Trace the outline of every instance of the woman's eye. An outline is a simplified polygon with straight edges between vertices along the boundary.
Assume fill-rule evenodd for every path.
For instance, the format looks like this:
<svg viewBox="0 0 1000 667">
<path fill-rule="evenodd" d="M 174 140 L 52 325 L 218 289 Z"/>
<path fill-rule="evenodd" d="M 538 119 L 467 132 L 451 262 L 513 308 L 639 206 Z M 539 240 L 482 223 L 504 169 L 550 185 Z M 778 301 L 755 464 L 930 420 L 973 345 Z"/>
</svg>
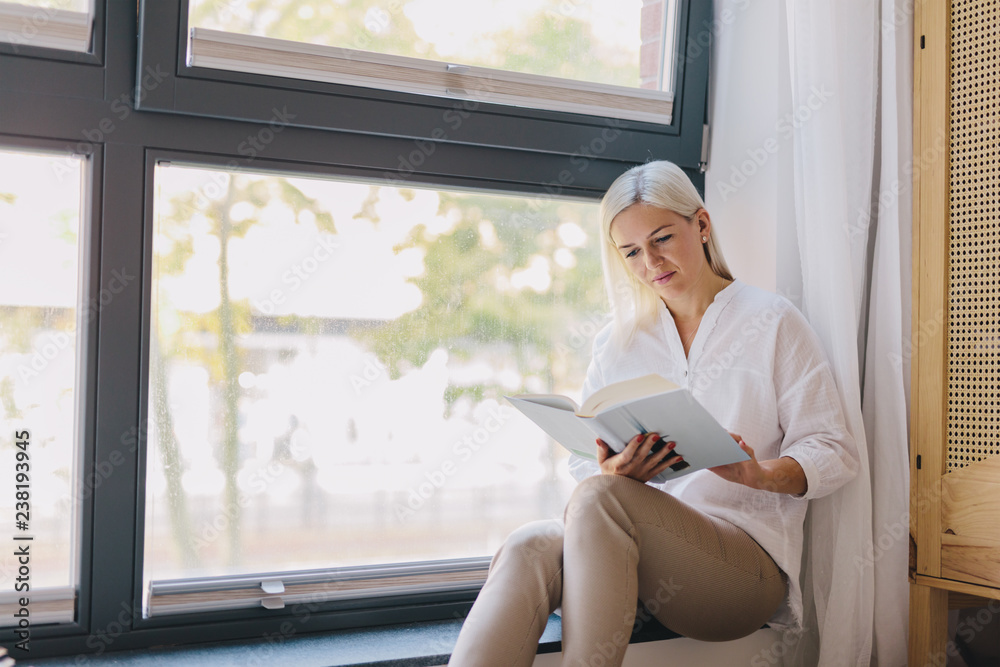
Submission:
<svg viewBox="0 0 1000 667">
<path fill-rule="evenodd" d="M 626 259 L 634 257 L 637 253 L 639 249 L 634 249 L 630 251 L 625 255 Z"/>
<path fill-rule="evenodd" d="M 671 235 L 667 235 L 657 238 L 656 241 L 658 243 L 662 243 L 667 241 L 673 236 Z"/>
</svg>

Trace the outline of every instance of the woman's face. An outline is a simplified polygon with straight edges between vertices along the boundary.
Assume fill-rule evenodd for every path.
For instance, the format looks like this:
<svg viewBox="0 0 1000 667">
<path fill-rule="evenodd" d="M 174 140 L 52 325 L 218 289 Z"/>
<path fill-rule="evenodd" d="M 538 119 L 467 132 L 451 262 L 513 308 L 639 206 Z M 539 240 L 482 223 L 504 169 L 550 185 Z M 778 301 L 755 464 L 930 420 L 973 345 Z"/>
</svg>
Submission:
<svg viewBox="0 0 1000 667">
<path fill-rule="evenodd" d="M 706 259 L 701 238 L 709 235 L 711 224 L 707 213 L 702 208 L 691 222 L 673 211 L 642 204 L 635 204 L 625 209 L 615 217 L 610 226 L 610 235 L 626 264 L 635 276 L 654 290 L 665 303 L 691 296 L 714 275 Z"/>
</svg>

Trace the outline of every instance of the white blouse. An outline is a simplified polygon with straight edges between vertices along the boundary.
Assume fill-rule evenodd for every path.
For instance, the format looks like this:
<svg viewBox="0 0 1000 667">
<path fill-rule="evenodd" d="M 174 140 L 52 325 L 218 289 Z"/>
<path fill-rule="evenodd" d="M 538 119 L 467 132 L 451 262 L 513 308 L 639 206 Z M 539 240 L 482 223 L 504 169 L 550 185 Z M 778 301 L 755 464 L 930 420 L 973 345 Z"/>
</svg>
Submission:
<svg viewBox="0 0 1000 667">
<path fill-rule="evenodd" d="M 802 466 L 808 485 L 803 497 L 758 490 L 725 480 L 705 469 L 662 484 L 650 484 L 704 512 L 740 527 L 765 549 L 790 580 L 788 597 L 768 623 L 776 629 L 802 627 L 802 605 L 799 578 L 806 499 L 827 495 L 854 477 L 860 466 L 855 442 L 847 429 L 835 381 L 818 339 L 803 316 L 787 299 L 736 280 L 718 293 L 701 320 L 687 358 L 670 312 L 662 306 L 658 323 L 649 330 L 640 330 L 624 350 L 615 346 L 609 324 L 595 338 L 593 356 L 582 393 L 584 398 L 607 384 L 656 372 L 684 387 L 729 431 L 741 435 L 760 461 L 790 456 Z M 569 462 L 570 472 L 578 481 L 600 472 L 597 463 L 572 455 Z"/>
</svg>

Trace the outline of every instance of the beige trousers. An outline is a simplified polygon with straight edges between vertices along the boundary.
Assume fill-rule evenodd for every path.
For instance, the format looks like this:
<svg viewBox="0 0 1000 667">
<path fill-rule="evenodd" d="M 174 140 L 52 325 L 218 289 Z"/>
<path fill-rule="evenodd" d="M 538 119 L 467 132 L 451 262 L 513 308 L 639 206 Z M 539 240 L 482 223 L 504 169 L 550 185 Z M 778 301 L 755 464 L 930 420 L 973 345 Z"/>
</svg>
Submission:
<svg viewBox="0 0 1000 667">
<path fill-rule="evenodd" d="M 742 530 L 729 523 L 704 514 L 660 490 L 623 476 L 599 475 L 581 481 L 567 504 L 563 520 L 532 521 L 512 532 L 492 560 L 487 581 L 465 621 L 449 664 L 458 667 L 500 667 L 531 666 L 549 614 L 562 605 L 562 665 L 574 667 L 606 667 L 622 665 L 640 601 L 664 626 L 684 636 L 707 641 L 725 641 L 745 636 L 760 628 L 771 617 L 787 593 L 784 575 L 764 550 Z"/>
</svg>

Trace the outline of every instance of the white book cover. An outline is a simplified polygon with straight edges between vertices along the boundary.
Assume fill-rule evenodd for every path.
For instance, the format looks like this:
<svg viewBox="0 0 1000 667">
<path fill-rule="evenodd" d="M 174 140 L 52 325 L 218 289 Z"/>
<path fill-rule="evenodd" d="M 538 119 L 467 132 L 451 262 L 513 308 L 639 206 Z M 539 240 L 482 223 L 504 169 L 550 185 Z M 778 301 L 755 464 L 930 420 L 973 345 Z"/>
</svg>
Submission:
<svg viewBox="0 0 1000 667">
<path fill-rule="evenodd" d="M 650 481 L 661 483 L 702 469 L 750 459 L 732 437 L 686 389 L 680 388 L 662 377 L 653 375 L 613 384 L 596 393 L 580 408 L 568 397 L 549 395 L 522 395 L 505 397 L 511 404 L 537 424 L 550 436 L 568 450 L 584 458 L 596 461 L 597 446 L 595 440 L 598 436 L 615 451 L 620 452 L 633 437 L 640 433 L 658 433 L 664 443 L 672 441 L 676 443 L 674 452 L 681 455 L 685 461 L 661 473 Z"/>
</svg>

